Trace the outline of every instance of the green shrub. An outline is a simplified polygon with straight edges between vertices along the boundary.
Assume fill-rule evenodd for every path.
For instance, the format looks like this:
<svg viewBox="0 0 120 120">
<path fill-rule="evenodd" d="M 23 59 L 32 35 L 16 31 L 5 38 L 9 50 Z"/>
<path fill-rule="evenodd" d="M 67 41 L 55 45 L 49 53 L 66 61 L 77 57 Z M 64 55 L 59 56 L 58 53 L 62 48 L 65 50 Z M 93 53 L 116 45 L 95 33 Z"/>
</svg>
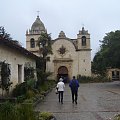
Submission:
<svg viewBox="0 0 120 120">
<path fill-rule="evenodd" d="M 45 81 L 41 86 L 40 85 L 38 89 L 36 89 L 33 87 L 31 86 L 35 83 L 31 81 L 33 80 L 30 80 L 30 82 L 26 82 L 28 81 L 22 83 L 18 85 L 17 84 L 13 91 L 13 96 L 16 97 L 17 97 L 17 101 L 18 103 L 22 103 L 25 99 L 31 99 L 32 97 L 32 99 L 35 103 L 35 100 L 38 100 L 40 98 L 41 98 L 41 97 L 36 97 L 37 96 L 42 96 L 42 98 L 42 100 L 44 95 L 45 96 L 47 91 L 49 90 L 55 85 L 55 81 L 51 80 L 49 80 Z M 35 97 L 35 99 L 33 98 Z M 39 94 L 41 95 L 38 95 Z"/>
<path fill-rule="evenodd" d="M 31 79 L 27 81 L 17 85 L 16 86 L 13 90 L 12 94 L 14 97 L 23 96 L 21 95 L 26 95 L 29 89 L 30 90 L 34 90 L 35 84 L 35 80 Z"/>
<path fill-rule="evenodd" d="M 23 104 L 15 105 L 8 102 L 6 102 L 0 105 L 0 120 L 37 120 L 35 115 L 36 115 L 34 111 L 33 110 L 32 104 Z"/>
<path fill-rule="evenodd" d="M 17 109 L 19 113 L 20 119 L 21 120 L 36 120 L 36 118 L 35 114 L 33 110 L 32 104 L 22 104 L 18 106 Z"/>
<path fill-rule="evenodd" d="M 30 79 L 26 81 L 27 83 L 27 87 L 30 91 L 30 89 L 34 89 L 35 87 L 36 81 L 34 79 Z"/>
<path fill-rule="evenodd" d="M 7 120 L 9 117 L 9 120 L 16 120 L 17 116 L 16 107 L 15 109 L 14 105 L 8 102 L 6 102 L 0 105 L 0 120 Z"/>
<path fill-rule="evenodd" d="M 32 90 L 28 90 L 26 93 L 26 98 L 29 99 L 35 96 L 35 94 Z"/>
<path fill-rule="evenodd" d="M 55 84 L 55 81 L 49 80 L 48 80 L 44 82 L 38 89 L 40 93 L 42 93 L 46 91 L 51 89 Z"/>
<path fill-rule="evenodd" d="M 17 103 L 22 103 L 25 99 L 26 98 L 25 95 L 20 95 L 22 96 L 18 96 L 17 99 Z"/>
<path fill-rule="evenodd" d="M 15 97 L 21 96 L 26 94 L 27 90 L 27 86 L 26 82 L 23 82 L 23 83 L 16 85 L 16 86 L 13 90 L 12 95 Z"/>
<path fill-rule="evenodd" d="M 35 99 L 26 99 L 25 98 L 24 103 L 28 103 L 26 104 L 30 103 L 33 104 L 33 100 Z"/>
<path fill-rule="evenodd" d="M 48 79 L 48 77 L 53 73 L 49 72 L 45 72 L 42 70 L 38 68 L 37 69 L 37 78 L 38 78 L 36 86 L 38 89 L 43 83 L 44 85 L 44 81 L 45 83 Z"/>
<path fill-rule="evenodd" d="M 105 82 L 109 82 L 111 81 L 107 78 L 103 76 L 89 77 L 91 76 L 81 76 L 79 74 L 77 78 L 80 83 L 92 83 Z"/>
<path fill-rule="evenodd" d="M 120 114 L 119 114 L 115 116 L 113 120 L 120 120 Z"/>
<path fill-rule="evenodd" d="M 42 112 L 40 113 L 39 114 L 39 120 L 49 120 L 53 118 L 53 114 L 49 112 Z"/>
</svg>

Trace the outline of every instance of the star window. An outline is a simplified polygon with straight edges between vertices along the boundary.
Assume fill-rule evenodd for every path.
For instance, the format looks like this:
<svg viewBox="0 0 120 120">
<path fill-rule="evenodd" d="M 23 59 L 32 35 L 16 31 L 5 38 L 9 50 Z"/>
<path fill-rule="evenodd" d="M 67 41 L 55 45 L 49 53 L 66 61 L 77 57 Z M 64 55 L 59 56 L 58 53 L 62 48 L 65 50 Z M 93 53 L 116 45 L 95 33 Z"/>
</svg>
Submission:
<svg viewBox="0 0 120 120">
<path fill-rule="evenodd" d="M 62 45 L 59 49 L 58 51 L 61 55 L 65 54 L 66 50 L 66 48 Z"/>
</svg>

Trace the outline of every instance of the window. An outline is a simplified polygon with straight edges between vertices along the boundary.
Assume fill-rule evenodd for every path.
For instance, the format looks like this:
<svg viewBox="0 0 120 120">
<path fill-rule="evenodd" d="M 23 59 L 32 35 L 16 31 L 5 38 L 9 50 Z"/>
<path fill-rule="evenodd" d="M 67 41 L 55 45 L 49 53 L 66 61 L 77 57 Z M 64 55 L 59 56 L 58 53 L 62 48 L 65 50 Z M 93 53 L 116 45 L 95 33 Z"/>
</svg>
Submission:
<svg viewBox="0 0 120 120">
<path fill-rule="evenodd" d="M 30 40 L 30 44 L 31 48 L 35 48 L 35 40 L 33 38 Z"/>
<path fill-rule="evenodd" d="M 116 77 L 119 78 L 119 71 L 116 71 Z"/>
<path fill-rule="evenodd" d="M 86 46 L 86 37 L 84 36 L 82 36 L 82 46 Z"/>
<path fill-rule="evenodd" d="M 114 71 L 112 71 L 112 76 L 115 76 Z"/>
</svg>

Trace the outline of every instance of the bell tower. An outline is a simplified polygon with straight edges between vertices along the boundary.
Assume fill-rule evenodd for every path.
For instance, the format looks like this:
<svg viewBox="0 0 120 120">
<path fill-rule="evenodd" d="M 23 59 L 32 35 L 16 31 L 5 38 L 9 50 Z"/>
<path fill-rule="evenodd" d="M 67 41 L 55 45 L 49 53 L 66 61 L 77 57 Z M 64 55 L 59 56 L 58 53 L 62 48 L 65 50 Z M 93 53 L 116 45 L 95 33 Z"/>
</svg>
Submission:
<svg viewBox="0 0 120 120">
<path fill-rule="evenodd" d="M 84 27 L 81 28 L 83 29 L 79 31 L 79 34 L 77 34 L 77 45 L 78 59 L 78 74 L 85 76 L 91 76 L 91 52 L 90 39 L 90 35 L 87 30 L 84 29 Z"/>
<path fill-rule="evenodd" d="M 34 23 L 32 24 L 31 29 L 27 30 L 26 33 L 26 49 L 31 52 L 38 56 L 39 56 L 39 48 L 37 44 L 38 38 L 39 38 L 41 33 L 43 33 L 47 32 L 44 26 L 44 25 L 40 19 L 38 15 Z"/>
<path fill-rule="evenodd" d="M 77 35 L 77 46 L 78 50 L 83 49 L 90 49 L 90 33 L 89 35 L 88 30 L 85 30 L 83 26 L 82 29 L 82 31 L 81 29 Z"/>
</svg>

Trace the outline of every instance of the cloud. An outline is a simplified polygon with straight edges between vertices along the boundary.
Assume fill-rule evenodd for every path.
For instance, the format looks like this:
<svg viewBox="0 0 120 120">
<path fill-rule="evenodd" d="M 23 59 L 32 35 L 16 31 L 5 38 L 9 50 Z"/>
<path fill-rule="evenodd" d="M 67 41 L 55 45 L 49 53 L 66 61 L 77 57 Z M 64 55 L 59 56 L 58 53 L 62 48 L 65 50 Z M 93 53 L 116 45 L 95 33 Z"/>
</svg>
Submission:
<svg viewBox="0 0 120 120">
<path fill-rule="evenodd" d="M 30 28 L 32 24 L 35 20 L 37 15 L 37 11 L 41 11 L 39 15 L 42 21 L 47 29 L 49 33 L 51 33 L 53 38 L 57 38 L 60 31 L 63 30 L 66 34 L 67 37 L 72 38 L 76 38 L 77 35 L 82 26 L 83 23 L 85 27 L 85 29 L 87 29 L 91 35 L 92 56 L 92 59 L 95 53 L 99 48 L 99 40 L 102 40 L 105 35 L 105 33 L 115 30 L 119 29 L 119 27 L 120 15 L 119 17 L 120 9 L 119 10 L 120 1 L 118 0 L 88 0 L 19 0 L 21 1 L 14 0 L 10 1 L 4 0 L 5 1 L 1 1 L 1 10 L 0 12 L 1 18 L 0 20 L 1 26 L 4 26 L 7 32 L 10 33 L 12 38 L 18 40 L 25 46 L 26 39 L 25 36 L 25 31 Z"/>
</svg>

